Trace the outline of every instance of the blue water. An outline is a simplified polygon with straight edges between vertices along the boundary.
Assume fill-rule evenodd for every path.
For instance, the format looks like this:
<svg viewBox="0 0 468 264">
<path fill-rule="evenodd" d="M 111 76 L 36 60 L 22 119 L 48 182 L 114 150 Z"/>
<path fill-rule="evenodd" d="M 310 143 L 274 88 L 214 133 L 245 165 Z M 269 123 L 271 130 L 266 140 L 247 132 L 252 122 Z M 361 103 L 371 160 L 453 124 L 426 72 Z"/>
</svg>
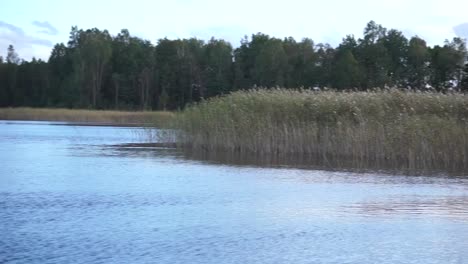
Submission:
<svg viewBox="0 0 468 264">
<path fill-rule="evenodd" d="M 468 179 L 462 177 L 389 175 L 382 173 L 357 173 L 285 168 L 269 168 L 216 164 L 205 161 L 189 160 L 175 150 L 160 148 L 145 148 L 115 147 L 116 144 L 144 142 L 147 138 L 146 130 L 139 128 L 78 126 L 66 126 L 55 123 L 0 121 L 0 263 L 422 263 L 468 263 Z"/>
</svg>

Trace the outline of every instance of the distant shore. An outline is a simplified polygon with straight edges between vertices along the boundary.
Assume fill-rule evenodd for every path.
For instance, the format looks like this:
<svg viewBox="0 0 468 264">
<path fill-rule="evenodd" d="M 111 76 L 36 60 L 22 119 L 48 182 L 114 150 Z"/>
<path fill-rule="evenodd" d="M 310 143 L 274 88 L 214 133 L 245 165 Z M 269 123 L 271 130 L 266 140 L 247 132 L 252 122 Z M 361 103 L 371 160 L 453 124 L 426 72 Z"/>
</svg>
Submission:
<svg viewBox="0 0 468 264">
<path fill-rule="evenodd" d="M 47 121 L 66 122 L 71 124 L 86 125 L 91 125 L 110 126 L 114 125 L 125 126 L 166 126 L 172 119 L 174 115 L 172 112 L 160 111 L 125 111 L 103 110 L 70 109 L 56 108 L 33 108 L 20 107 L 16 108 L 0 108 L 0 120 L 38 121 Z"/>
</svg>

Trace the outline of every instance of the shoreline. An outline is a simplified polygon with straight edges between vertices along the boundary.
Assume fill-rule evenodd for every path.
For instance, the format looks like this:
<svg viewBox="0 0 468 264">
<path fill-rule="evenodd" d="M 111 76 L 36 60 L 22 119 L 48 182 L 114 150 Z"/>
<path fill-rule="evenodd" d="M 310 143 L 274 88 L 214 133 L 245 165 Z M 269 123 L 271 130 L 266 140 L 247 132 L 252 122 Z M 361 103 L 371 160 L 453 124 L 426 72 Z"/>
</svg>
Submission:
<svg viewBox="0 0 468 264">
<path fill-rule="evenodd" d="M 16 108 L 0 108 L 0 120 L 5 121 L 33 121 L 56 122 L 63 122 L 63 124 L 51 124 L 54 125 L 87 126 L 102 126 L 149 127 L 151 126 L 162 127 L 166 126 L 173 119 L 174 113 L 165 111 L 128 111 L 106 110 L 73 109 L 55 108 L 37 108 L 20 107 Z"/>
<path fill-rule="evenodd" d="M 61 121 L 39 120 L 24 120 L 4 119 L 0 119 L 0 122 L 4 122 L 8 124 L 8 122 L 23 122 L 21 123 L 16 123 L 19 124 L 30 124 L 41 125 L 41 123 L 32 123 L 35 122 L 43 122 L 42 126 L 43 125 L 60 126 L 90 126 L 113 127 L 151 127 L 154 125 L 150 123 L 114 123 L 108 122 L 110 123 L 102 122 L 75 122 Z"/>
</svg>

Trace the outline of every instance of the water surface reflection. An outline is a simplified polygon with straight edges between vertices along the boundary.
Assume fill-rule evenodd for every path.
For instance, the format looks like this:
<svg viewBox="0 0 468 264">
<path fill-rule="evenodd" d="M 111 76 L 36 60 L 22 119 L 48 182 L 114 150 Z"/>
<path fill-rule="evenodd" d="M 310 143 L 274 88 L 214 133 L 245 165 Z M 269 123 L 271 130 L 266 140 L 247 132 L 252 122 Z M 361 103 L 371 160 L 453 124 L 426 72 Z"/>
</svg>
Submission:
<svg viewBox="0 0 468 264">
<path fill-rule="evenodd" d="M 409 176 L 402 173 L 350 170 L 329 170 L 325 167 L 293 164 L 279 160 L 252 161 L 250 156 L 228 162 L 223 156 L 200 157 L 162 146 L 150 148 L 127 145 L 145 143 L 144 129 L 112 127 L 51 126 L 40 123 L 0 122 L 0 263 L 425 263 L 465 263 L 468 258 L 468 178 L 445 174 Z"/>
</svg>

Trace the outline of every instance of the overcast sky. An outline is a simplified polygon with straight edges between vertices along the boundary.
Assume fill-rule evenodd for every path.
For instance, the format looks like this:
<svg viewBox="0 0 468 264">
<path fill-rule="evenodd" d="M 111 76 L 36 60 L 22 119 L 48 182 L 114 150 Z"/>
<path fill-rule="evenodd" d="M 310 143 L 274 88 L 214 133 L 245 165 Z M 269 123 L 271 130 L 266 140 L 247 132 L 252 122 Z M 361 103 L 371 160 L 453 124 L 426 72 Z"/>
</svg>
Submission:
<svg viewBox="0 0 468 264">
<path fill-rule="evenodd" d="M 450 39 L 456 36 L 468 38 L 468 0 L 389 0 L 385 1 L 373 0 L 355 0 L 351 1 L 325 0 L 316 1 L 310 0 L 267 1 L 243 0 L 228 1 L 216 0 L 150 0 L 114 1 L 98 0 L 12 0 L 1 2 L 0 31 L 0 55 L 6 56 L 7 45 L 13 44 L 21 57 L 28 60 L 34 56 L 38 58 L 47 59 L 54 44 L 60 42 L 67 42 L 72 24 L 84 29 L 95 27 L 109 30 L 112 35 L 116 34 L 123 28 L 128 28 L 131 34 L 150 40 L 154 43 L 160 38 L 181 38 L 196 37 L 207 40 L 212 36 L 230 41 L 234 46 L 238 46 L 241 38 L 245 35 L 260 32 L 281 38 L 291 36 L 299 40 L 305 37 L 312 38 L 316 43 L 325 42 L 336 46 L 347 33 L 361 38 L 363 29 L 368 21 L 373 20 L 387 28 L 394 28 L 400 30 L 408 37 L 417 35 L 425 39 L 429 45 L 442 44 L 445 39 Z"/>
</svg>

